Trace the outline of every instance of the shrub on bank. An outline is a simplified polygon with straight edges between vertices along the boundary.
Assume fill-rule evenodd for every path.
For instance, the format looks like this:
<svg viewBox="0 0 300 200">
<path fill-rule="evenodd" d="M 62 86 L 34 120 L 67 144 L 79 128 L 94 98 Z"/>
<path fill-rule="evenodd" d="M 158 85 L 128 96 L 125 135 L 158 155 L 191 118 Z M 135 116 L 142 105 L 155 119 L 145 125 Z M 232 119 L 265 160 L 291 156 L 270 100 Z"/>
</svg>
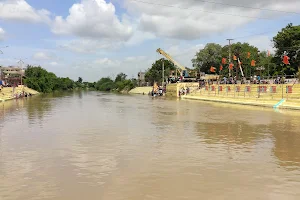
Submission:
<svg viewBox="0 0 300 200">
<path fill-rule="evenodd" d="M 111 92 L 109 91 L 124 92 L 128 92 L 132 89 L 137 86 L 137 81 L 134 79 L 120 79 L 119 80 L 118 75 L 114 82 L 111 78 L 108 77 L 102 78 L 96 83 L 95 89 L 100 91 L 104 91 Z"/>
</svg>

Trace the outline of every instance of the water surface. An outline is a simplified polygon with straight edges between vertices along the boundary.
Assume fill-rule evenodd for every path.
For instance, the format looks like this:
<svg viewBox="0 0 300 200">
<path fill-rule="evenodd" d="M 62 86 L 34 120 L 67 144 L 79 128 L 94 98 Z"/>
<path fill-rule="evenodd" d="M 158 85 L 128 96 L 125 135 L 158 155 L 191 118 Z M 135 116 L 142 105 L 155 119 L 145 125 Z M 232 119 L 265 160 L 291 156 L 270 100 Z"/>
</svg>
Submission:
<svg viewBox="0 0 300 200">
<path fill-rule="evenodd" d="M 93 92 L 74 92 L 61 94 L 38 96 L 27 99 L 7 102 L 0 105 L 0 200 L 48 199 L 63 200 L 101 199 L 106 200 L 143 200 L 175 200 L 187 199 L 191 200 L 208 199 L 249 199 L 292 200 L 300 199 L 300 116 L 298 112 L 276 111 L 263 108 L 239 106 L 230 106 L 226 104 L 205 103 L 196 101 L 184 101 L 169 99 L 153 99 L 147 96 L 132 96 L 108 94 Z"/>
</svg>

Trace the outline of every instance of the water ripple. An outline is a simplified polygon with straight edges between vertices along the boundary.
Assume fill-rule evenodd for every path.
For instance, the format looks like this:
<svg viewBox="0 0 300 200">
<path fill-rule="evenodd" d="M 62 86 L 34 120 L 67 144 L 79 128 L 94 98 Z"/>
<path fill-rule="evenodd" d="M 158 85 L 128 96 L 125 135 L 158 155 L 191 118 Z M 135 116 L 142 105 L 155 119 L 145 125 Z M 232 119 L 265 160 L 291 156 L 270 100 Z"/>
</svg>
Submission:
<svg viewBox="0 0 300 200">
<path fill-rule="evenodd" d="M 299 113 L 293 112 L 276 113 L 272 110 L 248 107 L 229 106 L 191 101 L 182 101 L 163 99 L 153 99 L 146 96 L 131 96 L 92 92 L 73 92 L 48 95 L 1 104 L 0 121 L 0 200 L 47 199 L 63 200 L 72 199 L 103 199 L 108 200 L 129 199 L 133 200 L 148 199 L 156 200 L 169 199 L 257 199 L 297 199 L 300 195 L 300 136 Z"/>
</svg>

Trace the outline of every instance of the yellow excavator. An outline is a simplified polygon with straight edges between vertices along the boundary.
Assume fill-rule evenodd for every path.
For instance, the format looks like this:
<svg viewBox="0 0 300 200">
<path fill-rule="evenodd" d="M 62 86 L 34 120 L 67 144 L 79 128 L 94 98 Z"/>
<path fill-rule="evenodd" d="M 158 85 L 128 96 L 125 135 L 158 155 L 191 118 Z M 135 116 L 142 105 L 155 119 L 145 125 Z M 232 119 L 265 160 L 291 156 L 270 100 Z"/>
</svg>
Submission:
<svg viewBox="0 0 300 200">
<path fill-rule="evenodd" d="M 176 70 L 175 72 L 175 76 L 169 78 L 175 78 L 175 80 L 178 76 L 177 72 L 181 75 L 179 76 L 183 79 L 180 81 L 187 82 L 195 82 L 197 81 L 197 77 L 198 75 L 197 70 L 194 70 L 188 69 L 182 65 L 180 64 L 176 61 L 168 54 L 160 48 L 159 47 L 156 51 L 160 54 L 162 55 L 175 65 Z M 194 76 L 189 76 L 190 74 Z"/>
</svg>

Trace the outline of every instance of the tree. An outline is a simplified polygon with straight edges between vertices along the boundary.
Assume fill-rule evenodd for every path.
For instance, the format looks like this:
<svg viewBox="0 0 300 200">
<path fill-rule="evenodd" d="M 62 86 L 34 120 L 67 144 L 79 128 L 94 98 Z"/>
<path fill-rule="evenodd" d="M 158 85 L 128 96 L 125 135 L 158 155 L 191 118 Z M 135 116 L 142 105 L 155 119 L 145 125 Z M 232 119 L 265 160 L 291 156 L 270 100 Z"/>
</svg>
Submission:
<svg viewBox="0 0 300 200">
<path fill-rule="evenodd" d="M 47 93 L 52 92 L 55 86 L 57 78 L 55 74 L 47 71 L 39 66 L 39 67 L 28 66 L 25 72 L 26 79 L 24 81 L 27 86 L 31 88 L 40 92 Z"/>
<path fill-rule="evenodd" d="M 147 70 L 147 71 L 145 75 L 145 80 L 151 84 L 152 84 L 155 82 L 161 83 L 162 81 L 162 68 L 164 62 L 164 70 L 165 70 L 164 74 L 164 78 L 166 78 L 170 75 L 171 71 L 175 70 L 174 64 L 170 62 L 170 61 L 163 58 L 161 58 L 153 63 L 151 68 Z"/>
<path fill-rule="evenodd" d="M 115 81 L 116 82 L 122 81 L 126 80 L 127 76 L 127 75 L 123 73 L 120 73 L 116 76 Z"/>
<path fill-rule="evenodd" d="M 109 77 L 104 77 L 106 78 L 102 78 L 96 83 L 95 88 L 100 91 L 110 91 L 114 89 L 115 89 L 115 85 L 113 80 Z"/>
<path fill-rule="evenodd" d="M 227 76 L 229 72 L 228 68 L 230 63 L 228 58 L 229 56 L 229 45 L 225 45 L 223 48 L 220 44 L 210 43 L 205 46 L 205 48 L 196 53 L 196 58 L 192 60 L 194 66 L 201 71 L 207 73 L 207 74 L 211 73 L 209 68 L 212 66 L 216 68 L 216 72 L 223 75 Z M 240 72 L 238 65 L 238 60 L 234 60 L 233 57 L 239 58 L 240 62 L 242 62 L 242 66 L 244 74 L 244 76 L 250 76 L 250 73 L 254 74 L 254 69 L 250 65 L 251 61 L 254 60 L 258 62 L 258 48 L 250 45 L 247 43 L 242 43 L 238 42 L 231 45 L 231 63 L 233 63 L 235 67 L 233 69 L 232 74 L 239 76 Z M 226 64 L 223 68 L 222 72 L 220 72 L 220 66 L 222 63 L 222 58 L 226 58 Z"/>
<path fill-rule="evenodd" d="M 28 87 L 43 93 L 49 93 L 56 90 L 70 90 L 74 88 L 74 81 L 69 78 L 62 78 L 58 77 L 53 73 L 46 70 L 39 66 L 40 67 L 27 66 L 27 68 L 25 71 L 25 77 L 26 77 L 24 81 L 25 83 Z"/>
<path fill-rule="evenodd" d="M 196 58 L 192 59 L 193 66 L 200 70 L 201 72 L 210 73 L 210 68 L 211 66 L 216 67 L 219 71 L 219 67 L 221 63 L 222 57 L 222 46 L 218 44 L 213 43 L 209 43 L 203 49 L 196 53 Z"/>
<path fill-rule="evenodd" d="M 270 76 L 276 75 L 279 73 L 276 70 L 276 64 L 272 62 L 273 58 L 273 55 L 269 55 L 268 57 L 268 53 L 267 51 L 263 51 L 259 53 L 259 66 L 261 66 L 265 69 L 262 72 L 262 76 L 267 76 L 271 75 Z"/>
<path fill-rule="evenodd" d="M 136 87 L 137 83 L 136 79 L 126 79 L 127 75 L 123 73 L 119 73 L 116 77 L 114 82 L 110 77 L 101 78 L 96 84 L 95 82 L 95 89 L 101 91 L 108 91 L 127 92 Z"/>
<path fill-rule="evenodd" d="M 83 81 L 84 80 L 80 77 L 78 77 L 78 81 L 77 82 L 81 84 Z"/>
<path fill-rule="evenodd" d="M 259 52 L 257 47 L 249 45 L 248 43 L 242 43 L 238 42 L 231 45 L 231 55 L 232 55 L 231 59 L 231 63 L 233 63 L 235 67 L 234 67 L 232 72 L 234 76 L 238 76 L 239 77 L 241 73 L 239 68 L 238 61 L 233 59 L 234 55 L 238 60 L 238 57 L 241 63 L 242 63 L 242 67 L 244 75 L 245 76 L 249 77 L 249 76 L 254 74 L 255 72 L 255 68 L 251 66 L 251 60 L 255 60 L 257 65 L 259 65 L 259 55 L 258 57 Z M 223 58 L 227 58 L 227 63 L 229 63 L 229 58 L 228 60 L 229 54 L 229 45 L 225 45 L 222 49 L 222 56 Z M 223 75 L 227 75 L 229 73 L 228 66 L 228 64 L 225 71 L 224 69 Z"/>
<path fill-rule="evenodd" d="M 284 28 L 274 37 L 273 38 L 274 47 L 276 48 L 276 52 L 273 60 L 277 65 L 277 71 L 279 72 L 281 71 L 286 74 L 290 75 L 294 74 L 298 71 L 298 67 L 300 67 L 300 26 L 295 26 L 291 23 Z M 282 63 L 282 57 L 285 51 L 286 51 L 288 57 L 290 57 L 290 65 L 286 66 Z"/>
<path fill-rule="evenodd" d="M 87 86 L 88 84 L 88 88 L 95 88 L 96 84 L 96 82 L 90 83 L 92 82 L 88 82 Z"/>
</svg>

